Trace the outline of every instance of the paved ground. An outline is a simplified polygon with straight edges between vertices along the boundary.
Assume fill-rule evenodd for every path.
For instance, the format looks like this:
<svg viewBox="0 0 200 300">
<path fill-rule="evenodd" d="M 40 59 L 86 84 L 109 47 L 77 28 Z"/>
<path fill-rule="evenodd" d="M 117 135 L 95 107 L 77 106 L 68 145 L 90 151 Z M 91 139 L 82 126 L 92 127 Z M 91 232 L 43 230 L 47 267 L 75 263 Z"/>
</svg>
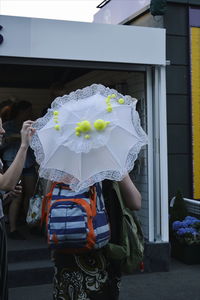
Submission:
<svg viewBox="0 0 200 300">
<path fill-rule="evenodd" d="M 171 267 L 169 272 L 148 273 L 143 274 L 127 276 L 123 277 L 120 300 L 191 300 L 200 300 L 200 265 L 186 265 L 172 259 Z M 52 300 L 52 285 L 44 285 L 42 286 L 23 287 L 10 289 L 10 296 L 9 300 Z"/>
<path fill-rule="evenodd" d="M 144 274 L 133 276 L 127 276 L 123 278 L 122 292 L 120 300 L 130 300 L 134 299 L 139 300 L 184 300 L 188 299 L 195 300 L 200 300 L 200 265 L 186 265 L 173 260 L 171 264 L 171 268 L 169 272 L 154 273 Z"/>
</svg>

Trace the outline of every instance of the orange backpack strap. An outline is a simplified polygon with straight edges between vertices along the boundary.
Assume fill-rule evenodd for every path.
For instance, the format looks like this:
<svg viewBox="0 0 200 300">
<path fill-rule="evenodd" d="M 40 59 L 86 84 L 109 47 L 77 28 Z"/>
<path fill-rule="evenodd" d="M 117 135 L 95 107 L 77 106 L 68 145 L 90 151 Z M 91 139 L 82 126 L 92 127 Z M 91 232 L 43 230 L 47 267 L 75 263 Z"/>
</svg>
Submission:
<svg viewBox="0 0 200 300">
<path fill-rule="evenodd" d="M 93 226 L 93 217 L 95 217 L 97 213 L 96 206 L 96 188 L 97 187 L 93 186 L 91 187 L 90 188 L 90 194 L 91 206 L 90 204 L 91 210 L 91 217 L 88 218 L 88 226 L 89 230 L 88 241 L 86 246 L 88 249 L 92 249 L 95 243 L 95 234 Z M 89 216 L 89 213 L 88 214 Z"/>
<path fill-rule="evenodd" d="M 97 187 L 93 186 L 91 187 L 90 188 L 90 204 L 88 203 L 84 200 L 80 198 L 77 198 L 73 201 L 76 203 L 82 206 L 85 210 L 87 214 L 87 224 L 89 231 L 87 239 L 87 244 L 86 244 L 84 249 L 79 249 L 75 248 L 59 250 L 60 251 L 66 253 L 80 253 L 93 249 L 95 244 L 96 237 L 93 224 L 93 217 L 95 217 L 97 213 L 96 206 L 96 196 L 97 198 L 96 192 L 96 188 Z M 56 245 L 57 242 L 56 237 L 54 236 L 53 235 L 53 239 Z M 62 201 L 63 201 L 63 199 L 59 200 Z"/>
<path fill-rule="evenodd" d="M 57 182 L 53 182 L 50 189 L 49 193 L 46 194 L 43 198 L 42 203 L 42 207 L 41 222 L 41 227 L 43 224 L 45 219 L 47 218 L 48 206 L 49 201 L 51 201 L 52 197 L 53 190 L 58 183 Z"/>
<path fill-rule="evenodd" d="M 73 198 L 73 193 L 69 193 L 70 196 L 66 196 L 69 194 L 61 191 L 63 189 L 70 189 L 69 187 L 55 182 L 51 187 L 50 192 L 46 195 L 43 207 L 43 220 L 46 215 L 47 235 L 48 243 L 51 248 L 64 253 L 82 253 L 97 248 L 101 248 L 108 243 L 110 236 L 110 229 L 107 216 L 105 212 L 105 205 L 100 205 L 103 200 L 101 198 L 97 198 L 99 195 L 98 185 L 91 186 L 84 198 L 84 193 L 75 193 Z M 63 208 L 70 211 L 69 215 L 83 219 L 84 227 L 83 225 L 79 226 L 68 217 L 68 213 L 63 219 Z M 63 230 L 61 234 L 60 227 L 61 222 Z M 79 234 L 75 237 L 76 229 Z M 61 190 L 57 194 L 57 188 Z M 97 207 L 97 202 L 99 203 L 98 210 Z M 80 209 L 73 209 L 77 207 Z M 72 201 L 73 205 L 70 205 Z M 101 230 L 97 229 L 101 227 Z M 54 188 L 56 189 L 54 193 Z"/>
</svg>

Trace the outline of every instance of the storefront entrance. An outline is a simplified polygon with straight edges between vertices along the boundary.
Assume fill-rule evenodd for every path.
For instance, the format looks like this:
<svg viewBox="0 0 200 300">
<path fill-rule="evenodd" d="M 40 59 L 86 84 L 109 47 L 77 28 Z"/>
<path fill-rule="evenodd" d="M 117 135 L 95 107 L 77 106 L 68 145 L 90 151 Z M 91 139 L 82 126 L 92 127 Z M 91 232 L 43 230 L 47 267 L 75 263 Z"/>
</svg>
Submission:
<svg viewBox="0 0 200 300">
<path fill-rule="evenodd" d="M 169 240 L 168 233 L 168 194 L 167 161 L 166 112 L 165 77 L 165 30 L 130 26 L 94 24 L 49 20 L 1 16 L 0 22 L 3 27 L 2 33 L 4 40 L 0 47 L 0 75 L 2 79 L 0 89 L 0 102 L 9 98 L 27 100 L 32 101 L 35 118 L 40 117 L 54 98 L 94 83 L 101 83 L 107 86 L 115 88 L 124 94 L 129 94 L 133 97 L 138 99 L 137 108 L 139 112 L 143 128 L 148 133 L 149 145 L 141 151 L 131 176 L 141 192 L 143 200 L 141 210 L 138 214 L 142 224 L 147 244 L 167 244 Z"/>
</svg>

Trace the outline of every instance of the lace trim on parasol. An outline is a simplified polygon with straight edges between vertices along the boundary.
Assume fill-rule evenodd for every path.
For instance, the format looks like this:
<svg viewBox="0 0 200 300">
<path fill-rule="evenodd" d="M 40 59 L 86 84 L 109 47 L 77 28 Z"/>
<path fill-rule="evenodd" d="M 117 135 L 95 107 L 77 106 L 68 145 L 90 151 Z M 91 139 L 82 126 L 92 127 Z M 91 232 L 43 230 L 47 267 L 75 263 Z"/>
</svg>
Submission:
<svg viewBox="0 0 200 300">
<path fill-rule="evenodd" d="M 105 179 L 115 180 L 116 181 L 120 181 L 133 169 L 134 165 L 142 146 L 143 146 L 147 143 L 145 142 L 140 142 L 135 145 L 134 146 L 130 151 L 127 158 L 125 169 L 120 172 L 118 171 L 114 171 L 110 170 L 101 172 L 85 181 L 81 182 L 77 179 L 71 175 L 61 171 L 53 169 L 43 169 L 39 170 L 39 173 L 40 177 L 51 180 L 52 181 L 65 183 L 69 185 L 71 189 L 77 192 L 90 186 Z"/>
</svg>

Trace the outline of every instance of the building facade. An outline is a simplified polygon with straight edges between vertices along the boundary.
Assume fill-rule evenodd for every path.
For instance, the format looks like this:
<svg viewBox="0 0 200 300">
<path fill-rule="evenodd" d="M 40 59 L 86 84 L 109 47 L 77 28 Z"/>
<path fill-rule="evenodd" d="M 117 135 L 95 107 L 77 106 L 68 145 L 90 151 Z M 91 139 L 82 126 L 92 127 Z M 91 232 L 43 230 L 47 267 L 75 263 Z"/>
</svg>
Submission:
<svg viewBox="0 0 200 300">
<path fill-rule="evenodd" d="M 132 178 L 140 190 L 143 198 L 142 208 L 138 215 L 142 224 L 146 240 L 145 267 L 147 271 L 160 270 L 167 270 L 169 266 L 168 202 L 167 162 L 166 97 L 165 72 L 166 74 L 165 29 L 159 28 L 149 28 L 138 26 L 125 26 L 119 25 L 86 23 L 3 16 L 0 19 L 2 42 L 0 46 L 0 72 L 1 76 L 0 95 L 2 101 L 11 96 L 17 99 L 29 100 L 32 102 L 36 118 L 40 116 L 41 111 L 50 105 L 51 101 L 57 96 L 62 95 L 94 83 L 101 83 L 107 86 L 115 88 L 124 94 L 129 94 L 138 99 L 137 108 L 140 114 L 142 126 L 148 134 L 149 140 L 148 147 L 144 148 L 139 157 L 131 174 Z M 52 96 L 52 85 L 54 88 Z"/>
<path fill-rule="evenodd" d="M 160 14 L 153 16 L 151 12 L 150 5 L 160 1 L 139 1 L 137 7 L 132 3 L 126 2 L 127 8 L 125 15 L 120 14 L 119 1 L 112 0 L 99 12 L 94 17 L 94 22 L 106 22 L 114 23 L 117 21 L 121 24 L 149 27 L 162 28 L 166 28 L 166 59 L 168 63 L 166 71 L 167 113 L 168 153 L 168 172 L 169 194 L 169 200 L 174 196 L 179 188 L 182 192 L 183 196 L 189 198 L 200 199 L 200 163 L 199 154 L 200 146 L 199 142 L 200 126 L 199 92 L 200 80 L 199 74 L 200 66 L 199 60 L 200 46 L 200 4 L 198 0 L 170 0 L 166 1 L 166 9 Z M 112 13 L 118 16 L 112 17 Z M 106 18 L 109 13 L 110 19 Z"/>
</svg>

